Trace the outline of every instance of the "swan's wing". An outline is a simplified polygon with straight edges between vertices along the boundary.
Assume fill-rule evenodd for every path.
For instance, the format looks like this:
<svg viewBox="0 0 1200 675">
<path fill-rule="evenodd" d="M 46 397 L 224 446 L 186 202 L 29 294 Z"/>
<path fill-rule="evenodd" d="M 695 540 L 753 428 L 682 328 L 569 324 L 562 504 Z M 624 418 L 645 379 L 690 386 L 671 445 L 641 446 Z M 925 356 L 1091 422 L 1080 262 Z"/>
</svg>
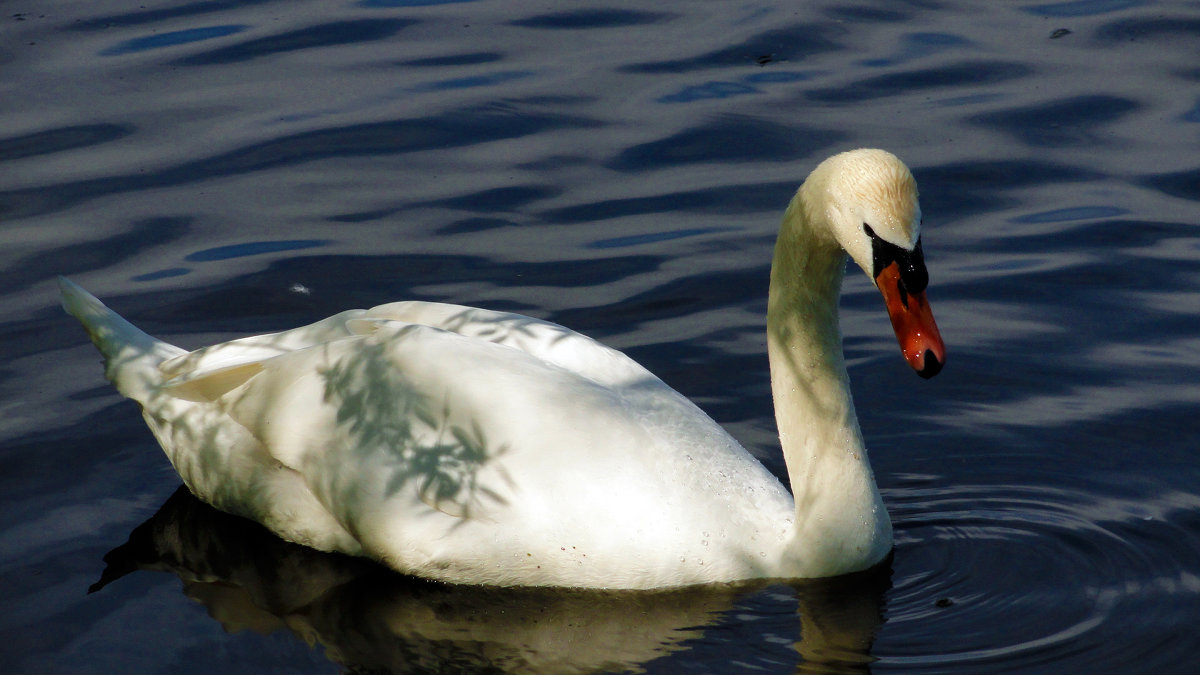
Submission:
<svg viewBox="0 0 1200 675">
<path fill-rule="evenodd" d="M 563 411 L 574 411 L 584 424 L 603 417 L 628 415 L 629 402 L 619 388 L 605 386 L 523 350 L 424 325 L 374 318 L 351 319 L 353 335 L 250 364 L 210 371 L 198 380 L 223 378 L 228 370 L 258 368 L 236 390 L 230 389 L 219 399 L 220 406 L 230 417 L 253 434 L 280 463 L 310 476 L 342 468 L 313 468 L 330 454 L 358 453 L 345 467 L 390 463 L 436 474 L 451 464 L 463 471 L 475 464 L 484 465 L 516 443 L 523 449 L 552 446 L 569 438 L 575 452 L 596 439 L 580 439 L 565 429 L 556 435 Z M 669 390 L 672 399 L 683 399 Z"/>
<path fill-rule="evenodd" d="M 251 434 L 274 460 L 313 481 L 342 480 L 369 486 L 381 475 L 393 475 L 388 487 L 374 487 L 379 502 L 413 476 L 408 494 L 446 514 L 460 518 L 482 503 L 502 504 L 507 462 L 492 461 L 514 446 L 534 458 L 520 470 L 544 474 L 563 464 L 576 473 L 594 460 L 617 465 L 621 474 L 643 459 L 614 457 L 613 447 L 632 454 L 649 444 L 646 425 L 661 426 L 657 419 L 669 419 L 670 427 L 728 437 L 698 409 L 624 354 L 555 324 L 518 315 L 436 303 L 410 302 L 352 311 L 291 331 L 236 340 L 180 356 L 164 364 L 164 394 L 189 401 L 216 403 L 221 412 Z M 313 491 L 333 512 L 345 498 L 332 487 L 312 484 Z M 485 485 L 474 472 L 482 467 L 493 471 Z M 547 474 L 540 483 L 555 484 L 555 477 Z M 363 471 L 350 481 L 347 470 Z"/>
<path fill-rule="evenodd" d="M 251 365 L 285 354 L 351 336 L 373 332 L 386 320 L 431 327 L 460 335 L 510 347 L 605 386 L 624 387 L 635 385 L 661 386 L 658 378 L 624 354 L 563 326 L 522 315 L 440 303 L 409 301 L 381 305 L 368 310 L 349 310 L 312 324 L 286 331 L 238 339 L 196 350 L 164 361 L 158 366 L 166 385 L 166 392 L 190 400 L 213 399 L 239 385 L 258 371 Z"/>
<path fill-rule="evenodd" d="M 448 544 L 444 538 L 464 522 L 504 521 L 513 528 L 504 535 L 524 540 L 544 536 L 547 518 L 561 518 L 582 490 L 609 490 L 596 477 L 628 476 L 622 483 L 660 482 L 666 467 L 651 464 L 673 460 L 651 452 L 656 438 L 636 416 L 641 412 L 617 391 L 513 348 L 421 325 L 376 319 L 377 330 L 263 360 L 262 370 L 217 402 L 230 418 L 251 433 L 278 463 L 301 474 L 316 498 L 371 551 L 435 550 Z M 703 424 L 703 415 L 689 408 L 694 424 Z M 645 501 L 658 490 L 637 490 Z M 412 561 L 393 560 L 402 569 L 411 568 Z M 605 503 L 599 495 L 583 503 Z M 593 508 L 578 517 L 595 518 Z"/>
<path fill-rule="evenodd" d="M 363 314 L 362 319 L 383 319 L 427 326 L 517 349 L 548 363 L 569 371 L 605 386 L 623 387 L 653 383 L 661 384 L 657 377 L 623 353 L 560 325 L 522 315 L 449 304 L 412 301 L 391 303 L 374 307 Z"/>
<path fill-rule="evenodd" d="M 348 321 L 362 315 L 365 310 L 348 310 L 318 322 L 286 331 L 242 338 L 206 347 L 163 361 L 158 367 L 165 380 L 173 384 L 185 381 L 201 379 L 216 372 L 263 361 L 283 354 L 349 336 Z"/>
</svg>

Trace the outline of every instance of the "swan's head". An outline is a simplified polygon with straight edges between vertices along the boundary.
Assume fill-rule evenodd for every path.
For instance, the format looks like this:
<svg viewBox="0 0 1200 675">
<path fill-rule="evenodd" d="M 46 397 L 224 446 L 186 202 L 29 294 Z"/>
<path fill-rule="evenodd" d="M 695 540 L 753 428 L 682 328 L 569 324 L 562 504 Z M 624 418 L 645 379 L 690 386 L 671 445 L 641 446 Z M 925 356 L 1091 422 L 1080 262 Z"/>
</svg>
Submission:
<svg viewBox="0 0 1200 675">
<path fill-rule="evenodd" d="M 821 194 L 817 202 L 824 205 L 823 216 L 836 240 L 875 283 L 884 297 L 893 326 L 905 358 L 918 374 L 926 378 L 937 375 L 945 361 L 945 348 L 926 298 L 928 275 L 923 256 L 920 233 L 922 218 L 915 179 L 902 161 L 884 150 L 861 149 L 835 155 L 816 168 L 809 180 Z"/>
</svg>

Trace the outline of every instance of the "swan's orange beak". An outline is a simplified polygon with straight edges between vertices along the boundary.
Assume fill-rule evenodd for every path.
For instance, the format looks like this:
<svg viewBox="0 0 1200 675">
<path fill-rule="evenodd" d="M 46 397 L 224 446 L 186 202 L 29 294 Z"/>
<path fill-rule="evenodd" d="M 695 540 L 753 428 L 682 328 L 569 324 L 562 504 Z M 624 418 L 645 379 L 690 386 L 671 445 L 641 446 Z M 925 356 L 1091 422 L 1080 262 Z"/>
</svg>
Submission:
<svg viewBox="0 0 1200 675">
<path fill-rule="evenodd" d="M 900 266 L 898 262 L 892 262 L 878 274 L 875 281 L 885 300 L 888 312 L 903 355 L 913 369 L 923 378 L 931 378 L 940 371 L 945 362 L 945 347 L 929 306 L 924 289 L 917 293 L 909 293 L 901 283 Z"/>
</svg>

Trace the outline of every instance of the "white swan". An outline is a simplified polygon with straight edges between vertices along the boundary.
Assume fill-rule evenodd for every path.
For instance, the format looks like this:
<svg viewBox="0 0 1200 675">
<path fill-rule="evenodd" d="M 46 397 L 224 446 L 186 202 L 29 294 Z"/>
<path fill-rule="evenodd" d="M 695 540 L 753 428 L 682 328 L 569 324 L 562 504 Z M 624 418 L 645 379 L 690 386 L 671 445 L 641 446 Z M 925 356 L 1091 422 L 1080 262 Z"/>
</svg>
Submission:
<svg viewBox="0 0 1200 675">
<path fill-rule="evenodd" d="M 920 216 L 915 181 L 901 161 L 882 150 L 859 150 L 830 157 L 811 173 L 786 210 L 774 256 L 768 308 L 768 348 L 778 427 L 795 500 L 779 481 L 702 411 L 625 355 L 560 326 L 523 316 L 437 303 L 404 302 L 345 312 L 300 329 L 226 342 L 189 353 L 144 334 L 73 283 L 61 279 L 63 306 L 81 321 L 106 359 L 108 377 L 122 394 L 141 403 L 145 419 L 190 491 L 222 510 L 257 520 L 284 538 L 324 550 L 369 556 L 405 573 L 459 583 L 643 589 L 757 578 L 825 577 L 865 569 L 881 561 L 892 548 L 891 524 L 872 475 L 848 387 L 836 310 L 847 252 L 875 280 L 884 296 L 905 357 L 921 375 L 933 376 L 944 361 L 944 348 L 925 299 L 926 274 L 919 239 Z"/>
</svg>

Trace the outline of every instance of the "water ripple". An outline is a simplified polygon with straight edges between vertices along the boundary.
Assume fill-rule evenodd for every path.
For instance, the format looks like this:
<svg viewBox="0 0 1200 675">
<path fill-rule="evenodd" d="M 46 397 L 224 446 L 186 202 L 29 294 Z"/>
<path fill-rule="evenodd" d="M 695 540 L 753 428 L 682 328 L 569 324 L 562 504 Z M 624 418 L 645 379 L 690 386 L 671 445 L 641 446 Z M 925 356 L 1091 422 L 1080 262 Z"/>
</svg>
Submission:
<svg viewBox="0 0 1200 675">
<path fill-rule="evenodd" d="M 1107 42 L 1153 41 L 1165 38 L 1182 38 L 1190 41 L 1200 29 L 1200 20 L 1193 14 L 1186 15 L 1127 18 L 1107 23 L 1097 31 L 1097 38 Z"/>
<path fill-rule="evenodd" d="M 957 88 L 968 83 L 975 85 L 995 84 L 1023 77 L 1030 73 L 1028 66 L 1011 62 L 987 61 L 970 61 L 869 77 L 837 87 L 810 90 L 806 95 L 810 100 L 828 103 L 856 103 L 928 90 Z"/>
<path fill-rule="evenodd" d="M 834 51 L 839 48 L 836 38 L 844 35 L 845 30 L 834 23 L 802 23 L 761 33 L 731 46 L 692 57 L 621 65 L 616 69 L 620 72 L 635 73 L 685 73 L 712 69 L 732 65 L 752 63 L 757 57 L 770 54 L 775 61 L 797 61 L 826 52 Z"/>
<path fill-rule="evenodd" d="M 1024 187 L 1062 183 L 1081 183 L 1102 177 L 1099 173 L 1085 168 L 1066 165 L 1044 160 L 1030 158 L 1018 160 L 992 160 L 984 159 L 962 162 L 949 162 L 916 170 L 916 176 L 922 187 L 922 202 L 938 203 L 945 213 L 953 213 L 960 217 L 986 211 L 996 211 L 1016 203 L 1015 199 L 1006 195 L 1006 191 Z"/>
<path fill-rule="evenodd" d="M 517 137 L 563 127 L 593 125 L 589 120 L 529 112 L 519 115 L 488 109 L 476 108 L 421 118 L 368 123 L 308 131 L 256 143 L 218 155 L 193 160 L 152 173 L 136 173 L 108 176 L 40 187 L 0 191 L 0 213 L 10 218 L 27 217 L 52 213 L 100 196 L 177 185 L 220 176 L 224 177 L 332 157 L 386 155 L 485 142 L 489 140 Z"/>
<path fill-rule="evenodd" d="M 139 52 L 197 42 L 232 35 L 246 30 L 249 26 L 232 24 L 187 29 L 162 33 L 126 40 L 100 52 L 101 56 L 112 56 Z"/>
<path fill-rule="evenodd" d="M 1064 17 L 1071 17 L 1090 16 L 1115 12 L 1149 4 L 1144 0 L 1067 0 L 1069 1 L 1036 5 L 1024 8 L 1024 11 L 1043 16 Z"/>
<path fill-rule="evenodd" d="M 620 171 L 642 171 L 698 162 L 787 161 L 797 156 L 805 156 L 827 148 L 843 140 L 846 134 L 830 129 L 813 129 L 794 124 L 785 125 L 743 116 L 724 116 L 718 120 L 680 132 L 671 136 L 626 148 L 605 165 Z"/>
<path fill-rule="evenodd" d="M 148 9 L 143 6 L 136 10 L 117 14 L 110 14 L 77 20 L 67 25 L 66 30 L 81 32 L 104 31 L 120 28 L 157 23 L 187 17 L 200 16 L 263 4 L 278 4 L 280 0 L 206 0 L 186 3 L 178 6 L 158 9 Z"/>
<path fill-rule="evenodd" d="M 1108 624 L 1123 621 L 1134 605 L 1140 608 L 1138 633 L 1152 638 L 1157 627 L 1176 618 L 1157 610 L 1157 597 L 1178 592 L 1200 597 L 1195 571 L 1200 560 L 1200 538 L 1191 526 L 1200 511 L 1200 495 L 1168 492 L 1147 503 L 1141 499 L 1099 500 L 1081 489 L 1023 485 L 963 486 L 944 488 L 905 487 L 889 492 L 897 539 L 895 583 L 888 607 L 888 650 L 880 655 L 880 666 L 922 670 L 1023 669 L 1042 668 L 1081 649 L 1112 650 L 1104 636 L 1118 629 Z M 1127 664 L 1139 661 L 1128 649 L 1133 646 L 1161 663 L 1163 646 L 1154 639 L 1123 644 L 1120 659 Z M 946 635 L 954 635 L 954 649 L 930 658 L 928 639 L 944 644 Z M 1169 540 L 1172 555 L 1163 554 Z"/>
<path fill-rule="evenodd" d="M 1200 167 L 1181 171 L 1147 176 L 1143 179 L 1143 183 L 1164 193 L 1171 196 L 1194 201 L 1200 200 Z"/>
<path fill-rule="evenodd" d="M 510 22 L 511 25 L 542 29 L 598 29 L 633 26 L 657 23 L 672 17 L 668 14 L 630 10 L 606 9 L 583 9 L 528 17 Z"/>
<path fill-rule="evenodd" d="M 253 39 L 172 60 L 169 65 L 182 66 L 201 66 L 236 63 L 287 52 L 348 44 L 355 44 L 385 39 L 419 22 L 415 20 L 395 19 L 358 19 L 326 23 L 268 36 Z"/>
<path fill-rule="evenodd" d="M 1125 98 L 1106 95 L 1086 95 L 1022 108 L 995 111 L 974 116 L 968 119 L 973 123 L 998 129 L 1016 138 L 1029 147 L 1048 148 L 1104 144 L 1104 138 L 1099 132 L 1104 125 L 1120 120 L 1142 107 L 1138 102 Z"/>
<path fill-rule="evenodd" d="M 0 660 L 28 670 L 315 670 L 319 652 L 273 652 L 281 640 L 211 630 L 203 610 L 145 581 L 84 597 L 98 559 L 178 483 L 137 413 L 102 385 L 93 349 L 55 302 L 52 275 L 70 273 L 149 330 L 187 345 L 299 325 L 342 310 L 408 298 L 480 305 L 555 320 L 620 347 L 712 414 L 783 478 L 762 336 L 769 263 L 780 213 L 809 169 L 826 154 L 856 146 L 888 147 L 911 163 L 921 188 L 931 299 L 953 356 L 938 380 L 918 383 L 901 361 L 876 289 L 857 269 L 846 276 L 841 328 L 861 425 L 898 528 L 893 590 L 849 671 L 1184 671 L 1194 660 L 1200 565 L 1195 429 L 1200 400 L 1200 253 L 1193 207 L 1200 199 L 1200 161 L 1190 149 L 1200 115 L 1194 7 L 1133 0 L 1042 0 L 1014 3 L 519 4 L 436 0 L 186 0 L 166 7 L 74 2 L 5 16 L 0 55 L 7 76 L 0 137 L 0 356 L 0 450 L 4 528 L 5 607 L 14 606 Z M 743 602 L 708 632 L 648 671 L 791 670 L 829 614 L 795 615 L 795 595 Z M 634 614 L 618 624 L 644 635 Z"/>
<path fill-rule="evenodd" d="M 117 234 L 111 233 L 101 241 L 72 242 L 45 249 L 18 260 L 0 272 L 0 283 L 7 289 L 17 289 L 29 286 L 45 279 L 48 270 L 55 270 L 57 274 L 70 275 L 117 266 L 147 250 L 178 240 L 186 234 L 191 224 L 191 219 L 184 217 L 155 217 L 134 221 L 128 231 Z"/>
<path fill-rule="evenodd" d="M 920 32 L 904 36 L 897 51 L 892 56 L 863 60 L 862 65 L 875 68 L 892 66 L 918 59 L 926 58 L 941 51 L 961 48 L 969 45 L 969 41 L 957 35 L 945 33 L 932 33 Z"/>
<path fill-rule="evenodd" d="M 400 65 L 416 67 L 438 67 L 474 65 L 499 61 L 503 59 L 503 54 L 496 52 L 469 52 L 458 54 L 452 54 L 444 56 L 420 58 L 401 62 Z"/>
<path fill-rule="evenodd" d="M 136 132 L 136 128 L 127 124 L 84 124 L 55 128 L 28 134 L 0 138 L 0 161 L 9 161 L 73 150 L 115 141 L 125 138 Z"/>
<path fill-rule="evenodd" d="M 1103 218 L 1108 218 L 1128 214 L 1126 210 L 1116 207 L 1096 205 L 1090 205 L 1055 209 L 1038 213 L 1026 215 L 1014 218 L 1012 222 L 1021 224 L 1034 223 L 1054 223 Z"/>
<path fill-rule="evenodd" d="M 300 250 L 328 245 L 330 242 L 326 240 L 275 240 L 252 242 L 216 247 L 194 252 L 186 256 L 185 260 L 192 262 L 208 262 L 287 251 Z"/>
<path fill-rule="evenodd" d="M 706 211 L 710 213 L 740 213 L 759 212 L 786 204 L 797 188 L 793 181 L 723 187 L 667 193 L 642 197 L 620 198 L 551 209 L 541 214 L 547 221 L 559 223 L 587 222 L 634 215 L 658 213 L 673 211 Z"/>
</svg>

